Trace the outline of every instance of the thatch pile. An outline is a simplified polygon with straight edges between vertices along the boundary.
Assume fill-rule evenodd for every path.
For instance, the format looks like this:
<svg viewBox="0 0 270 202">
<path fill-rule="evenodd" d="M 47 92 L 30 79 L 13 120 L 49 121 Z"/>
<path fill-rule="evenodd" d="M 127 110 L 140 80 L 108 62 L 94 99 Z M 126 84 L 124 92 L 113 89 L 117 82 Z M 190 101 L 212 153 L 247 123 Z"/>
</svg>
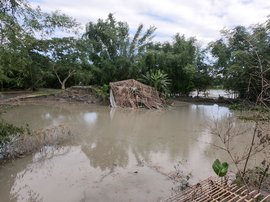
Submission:
<svg viewBox="0 0 270 202">
<path fill-rule="evenodd" d="M 126 80 L 115 82 L 111 82 L 110 85 L 110 98 L 111 106 L 114 107 L 119 107 L 140 108 L 142 107 L 150 109 L 159 109 L 165 106 L 165 100 L 160 97 L 159 92 L 152 87 L 141 83 L 133 79 L 128 79 L 130 80 Z"/>
</svg>

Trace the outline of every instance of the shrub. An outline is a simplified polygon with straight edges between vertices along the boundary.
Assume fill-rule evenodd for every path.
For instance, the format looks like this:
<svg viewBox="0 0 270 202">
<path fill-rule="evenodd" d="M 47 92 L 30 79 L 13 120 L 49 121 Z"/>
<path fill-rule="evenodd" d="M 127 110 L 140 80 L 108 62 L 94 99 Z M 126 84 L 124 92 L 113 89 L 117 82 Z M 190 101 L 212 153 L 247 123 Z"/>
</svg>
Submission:
<svg viewBox="0 0 270 202">
<path fill-rule="evenodd" d="M 17 127 L 11 124 L 7 123 L 2 120 L 0 122 L 0 146 L 4 145 L 4 144 L 8 143 L 13 139 L 11 138 L 17 135 L 17 134 L 25 132 L 25 129 L 21 127 Z"/>
</svg>

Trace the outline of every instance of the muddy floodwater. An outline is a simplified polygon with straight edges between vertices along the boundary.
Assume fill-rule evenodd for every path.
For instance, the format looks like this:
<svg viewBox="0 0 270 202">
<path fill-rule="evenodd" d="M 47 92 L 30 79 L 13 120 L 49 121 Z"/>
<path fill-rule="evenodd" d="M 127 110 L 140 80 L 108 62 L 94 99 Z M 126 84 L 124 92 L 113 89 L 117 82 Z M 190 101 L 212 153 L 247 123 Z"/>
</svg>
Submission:
<svg viewBox="0 0 270 202">
<path fill-rule="evenodd" d="M 211 146 L 213 138 L 209 130 L 212 123 L 215 119 L 223 120 L 232 115 L 228 108 L 215 105 L 198 105 L 186 104 L 166 110 L 157 111 L 145 110 L 112 109 L 100 106 L 71 104 L 43 105 L 24 104 L 10 109 L 2 116 L 5 120 L 18 126 L 28 124 L 31 129 L 36 130 L 65 124 L 71 130 L 73 137 L 62 145 L 55 147 L 46 146 L 34 154 L 8 162 L 0 167 L 0 202 L 19 201 L 69 202 L 94 201 L 159 201 L 170 195 L 176 185 L 168 178 L 169 174 L 174 172 L 176 167 L 185 173 L 192 173 L 191 183 L 204 179 L 214 174 L 211 167 L 213 161 L 217 158 L 224 159 L 221 153 Z"/>
</svg>

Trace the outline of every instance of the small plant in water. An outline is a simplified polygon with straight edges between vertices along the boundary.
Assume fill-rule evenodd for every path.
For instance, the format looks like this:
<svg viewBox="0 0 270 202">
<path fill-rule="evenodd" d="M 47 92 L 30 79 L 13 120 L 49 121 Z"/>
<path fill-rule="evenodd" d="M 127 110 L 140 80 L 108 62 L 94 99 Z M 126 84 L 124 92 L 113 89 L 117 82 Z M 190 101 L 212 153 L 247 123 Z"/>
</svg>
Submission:
<svg viewBox="0 0 270 202">
<path fill-rule="evenodd" d="M 262 185 L 265 180 L 269 175 L 268 170 L 269 172 L 269 166 L 270 166 L 268 162 L 267 164 L 265 160 L 260 164 L 262 165 L 258 166 L 255 168 L 257 176 L 257 184 L 259 189 L 261 189 Z"/>
<path fill-rule="evenodd" d="M 97 96 L 101 97 L 103 102 L 105 103 L 107 101 L 105 100 L 109 98 L 109 85 L 105 84 L 99 87 L 96 87 L 95 89 Z"/>
<path fill-rule="evenodd" d="M 171 189 L 175 192 L 177 192 L 182 191 L 189 187 L 190 187 L 189 179 L 190 180 L 192 176 L 192 174 L 190 173 L 184 173 L 183 169 L 181 169 L 181 168 L 183 164 L 180 160 L 174 167 L 175 171 L 170 175 L 169 174 L 169 178 L 173 180 L 173 182 L 176 186 Z"/>
<path fill-rule="evenodd" d="M 269 176 L 269 170 L 270 164 L 265 161 L 267 160 L 263 160 L 260 165 L 259 165 L 252 169 L 247 169 L 243 180 L 242 173 L 237 172 L 235 183 L 239 185 L 240 186 L 244 185 L 246 183 L 252 187 L 256 187 L 260 191 Z M 265 191 L 270 191 L 270 187 L 267 185 L 265 185 Z"/>
<path fill-rule="evenodd" d="M 230 165 L 226 162 L 221 163 L 219 159 L 216 159 L 212 165 L 212 167 L 215 173 L 220 177 L 225 177 L 227 174 L 229 166 Z"/>
<path fill-rule="evenodd" d="M 21 127 L 17 127 L 11 124 L 7 123 L 2 120 L 0 120 L 0 147 L 7 143 L 9 143 L 12 139 L 13 137 L 20 133 L 22 133 L 26 130 L 25 129 Z"/>
</svg>

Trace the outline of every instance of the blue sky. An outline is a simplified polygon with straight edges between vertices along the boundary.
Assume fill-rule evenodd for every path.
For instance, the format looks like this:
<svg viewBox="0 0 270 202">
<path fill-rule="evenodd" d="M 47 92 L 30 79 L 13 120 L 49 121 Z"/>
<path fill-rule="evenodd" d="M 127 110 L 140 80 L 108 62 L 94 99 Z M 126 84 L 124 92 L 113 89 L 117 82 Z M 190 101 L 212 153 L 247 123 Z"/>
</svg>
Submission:
<svg viewBox="0 0 270 202">
<path fill-rule="evenodd" d="M 203 45 L 220 37 L 219 31 L 224 28 L 231 28 L 237 25 L 250 26 L 248 25 L 265 22 L 270 12 L 270 0 L 78 0 L 74 1 L 66 0 L 31 0 L 30 2 L 35 6 L 39 5 L 44 11 L 52 11 L 57 9 L 72 16 L 84 25 L 86 23 L 90 21 L 95 21 L 99 18 L 106 18 L 109 12 L 114 13 L 117 20 L 125 21 L 129 24 L 131 29 L 134 31 L 141 22 L 146 26 L 153 25 L 157 27 L 156 36 L 154 40 L 161 41 L 170 41 L 173 35 L 177 33 L 183 34 L 188 37 L 195 36 Z"/>
</svg>

